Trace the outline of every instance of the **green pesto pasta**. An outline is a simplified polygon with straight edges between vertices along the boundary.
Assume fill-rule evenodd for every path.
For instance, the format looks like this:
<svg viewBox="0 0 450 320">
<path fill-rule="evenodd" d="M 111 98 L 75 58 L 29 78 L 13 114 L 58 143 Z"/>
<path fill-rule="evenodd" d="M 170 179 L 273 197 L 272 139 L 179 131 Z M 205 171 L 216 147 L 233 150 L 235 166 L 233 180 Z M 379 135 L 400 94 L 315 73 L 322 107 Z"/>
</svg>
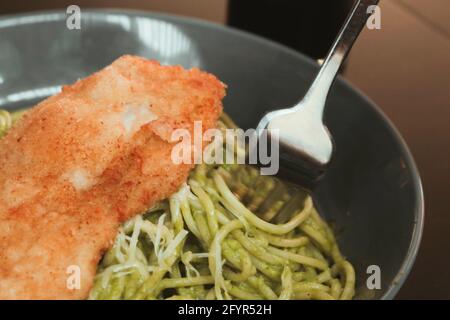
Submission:
<svg viewBox="0 0 450 320">
<path fill-rule="evenodd" d="M 261 176 L 256 168 L 243 165 L 215 165 L 199 164 L 192 172 L 187 184 L 183 185 L 178 192 L 145 213 L 128 221 L 121 229 L 113 247 L 106 254 L 99 266 L 90 299 L 304 299 L 316 299 L 323 300 L 350 299 L 354 296 L 355 278 L 353 266 L 341 255 L 332 231 L 315 210 L 310 196 L 300 189 L 273 177 Z M 237 128 L 231 119 L 224 115 L 220 123 L 221 128 Z"/>
<path fill-rule="evenodd" d="M 6 110 L 0 109 L 0 137 L 1 139 L 14 124 L 25 112 L 25 110 L 21 110 L 12 112 L 10 112 Z"/>
<path fill-rule="evenodd" d="M 0 109 L 0 138 L 4 136 L 9 129 L 11 128 L 12 124 L 12 119 L 11 115 L 8 111 Z"/>
</svg>

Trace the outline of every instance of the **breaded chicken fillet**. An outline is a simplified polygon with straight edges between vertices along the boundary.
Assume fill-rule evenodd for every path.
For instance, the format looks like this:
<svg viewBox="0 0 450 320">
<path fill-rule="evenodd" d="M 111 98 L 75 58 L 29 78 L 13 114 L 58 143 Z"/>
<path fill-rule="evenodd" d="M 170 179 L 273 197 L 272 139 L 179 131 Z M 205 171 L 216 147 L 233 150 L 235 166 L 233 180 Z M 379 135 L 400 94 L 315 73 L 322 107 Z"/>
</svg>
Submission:
<svg viewBox="0 0 450 320">
<path fill-rule="evenodd" d="M 63 87 L 62 92 L 45 100 L 29 111 L 0 142 L 0 299 L 82 299 L 87 297 L 93 283 L 97 265 L 103 254 L 112 244 L 120 224 L 125 220 L 144 211 L 159 201 L 174 193 L 187 178 L 192 164 L 175 164 L 171 157 L 172 147 L 178 142 L 171 139 L 172 132 L 177 129 L 186 129 L 193 134 L 194 121 L 201 121 L 203 131 L 214 127 L 222 109 L 221 101 L 225 93 L 225 87 L 216 77 L 196 69 L 186 70 L 180 67 L 162 66 L 156 62 L 133 56 L 123 56 L 104 69 L 72 85 Z M 79 270 L 80 288 L 68 285 L 70 276 L 77 276 Z"/>
</svg>

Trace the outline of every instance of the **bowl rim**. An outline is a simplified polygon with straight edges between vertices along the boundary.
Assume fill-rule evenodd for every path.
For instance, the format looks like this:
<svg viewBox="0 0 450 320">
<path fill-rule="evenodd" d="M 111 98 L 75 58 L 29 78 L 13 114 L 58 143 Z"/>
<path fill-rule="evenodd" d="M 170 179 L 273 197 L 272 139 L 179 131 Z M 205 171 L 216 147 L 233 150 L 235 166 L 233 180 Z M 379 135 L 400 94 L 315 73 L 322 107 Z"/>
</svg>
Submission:
<svg viewBox="0 0 450 320">
<path fill-rule="evenodd" d="M 411 271 L 417 256 L 422 238 L 425 218 L 424 197 L 423 188 L 418 168 L 407 144 L 397 128 L 384 112 L 368 97 L 358 88 L 351 83 L 339 74 L 337 80 L 339 84 L 344 86 L 346 90 L 352 91 L 369 106 L 386 126 L 398 144 L 407 166 L 410 170 L 413 187 L 416 199 L 414 207 L 414 225 L 409 247 L 405 257 L 401 266 L 386 292 L 381 296 L 380 300 L 387 300 L 394 299 L 396 295 L 406 280 Z M 263 45 L 285 53 L 290 55 L 313 67 L 317 68 L 318 66 L 314 60 L 299 52 L 289 47 L 274 41 L 252 33 L 229 26 L 197 18 L 159 12 L 129 9 L 111 8 L 88 8 L 81 11 L 91 14 L 119 14 L 129 16 L 140 16 L 165 21 L 171 23 L 175 23 L 179 22 L 189 25 L 216 30 L 230 34 L 233 36 L 243 38 L 249 41 L 258 42 Z M 0 15 L 0 29 L 5 27 L 1 22 L 5 23 L 7 19 L 10 20 L 6 27 L 21 25 L 20 19 L 38 16 L 53 15 L 54 20 L 60 20 L 67 16 L 63 9 L 55 9 L 53 10 L 41 10 L 14 14 Z M 38 22 L 45 22 L 45 16 Z"/>
</svg>

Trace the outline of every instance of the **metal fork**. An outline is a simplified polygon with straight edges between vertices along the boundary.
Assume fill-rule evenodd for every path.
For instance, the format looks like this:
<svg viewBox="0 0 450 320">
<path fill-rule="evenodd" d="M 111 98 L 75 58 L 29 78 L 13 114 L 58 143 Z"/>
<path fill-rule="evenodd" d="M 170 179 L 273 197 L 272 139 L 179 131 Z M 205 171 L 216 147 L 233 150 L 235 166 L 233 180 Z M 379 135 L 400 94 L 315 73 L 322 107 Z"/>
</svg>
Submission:
<svg viewBox="0 0 450 320">
<path fill-rule="evenodd" d="M 293 107 L 270 112 L 262 118 L 257 128 L 259 133 L 262 129 L 279 129 L 280 157 L 281 167 L 289 171 L 288 178 L 298 180 L 307 188 L 312 188 L 323 175 L 331 159 L 333 151 L 332 137 L 323 122 L 323 114 L 326 101 L 329 91 L 340 68 L 346 57 L 372 12 L 371 7 L 377 5 L 380 0 L 357 0 L 354 5 L 342 28 L 311 86 L 301 101 Z"/>
</svg>

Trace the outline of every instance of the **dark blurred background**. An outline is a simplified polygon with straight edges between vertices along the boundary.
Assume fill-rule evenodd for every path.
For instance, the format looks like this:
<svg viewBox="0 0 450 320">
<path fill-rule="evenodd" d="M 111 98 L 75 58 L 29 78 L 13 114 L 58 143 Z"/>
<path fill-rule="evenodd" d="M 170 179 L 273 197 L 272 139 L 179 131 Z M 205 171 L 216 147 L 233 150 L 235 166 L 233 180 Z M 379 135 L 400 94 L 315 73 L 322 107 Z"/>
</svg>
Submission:
<svg viewBox="0 0 450 320">
<path fill-rule="evenodd" d="M 389 116 L 405 138 L 416 160 L 423 180 L 426 203 L 426 221 L 423 240 L 418 258 L 410 276 L 398 295 L 398 299 L 450 299 L 450 201 L 448 186 L 450 182 L 450 0 L 381 0 L 382 30 L 364 30 L 349 58 L 343 73 L 346 78 L 378 104 L 383 111 Z M 76 4 L 82 8 L 97 7 L 113 7 L 157 11 L 200 18 L 250 31 L 283 43 L 316 59 L 323 58 L 352 4 L 352 0 L 201 0 L 79 0 L 75 1 L 55 0 L 23 1 L 2 0 L 0 4 L 0 14 L 6 14 L 45 9 L 65 8 L 69 5 Z"/>
</svg>

